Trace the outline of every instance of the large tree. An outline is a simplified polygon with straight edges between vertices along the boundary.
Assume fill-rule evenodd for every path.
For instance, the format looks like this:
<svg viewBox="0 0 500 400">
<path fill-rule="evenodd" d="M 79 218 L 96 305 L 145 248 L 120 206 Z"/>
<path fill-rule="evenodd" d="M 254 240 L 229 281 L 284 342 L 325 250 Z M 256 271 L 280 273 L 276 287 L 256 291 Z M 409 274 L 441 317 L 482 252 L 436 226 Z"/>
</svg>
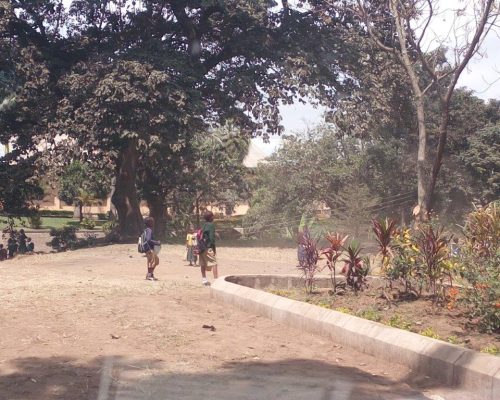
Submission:
<svg viewBox="0 0 500 400">
<path fill-rule="evenodd" d="M 317 19 L 309 6 L 290 7 L 285 1 L 280 8 L 270 1 L 149 1 L 73 1 L 67 11 L 60 1 L 43 0 L 35 2 L 13 2 L 9 11 L 6 36 L 12 44 L 12 53 L 30 50 L 37 61 L 26 68 L 29 73 L 20 86 L 32 91 L 15 93 L 20 104 L 32 105 L 14 109 L 12 121 L 26 120 L 24 126 L 18 123 L 9 130 L 10 138 L 22 132 L 32 143 L 51 143 L 50 151 L 57 148 L 61 131 L 84 151 L 89 160 L 106 158 L 116 166 L 116 190 L 113 196 L 123 234 L 135 234 L 141 226 L 136 189 L 150 189 L 148 203 L 162 204 L 159 192 L 147 180 L 155 174 L 137 174 L 140 169 L 162 161 L 164 145 L 178 151 L 190 141 L 193 134 L 205 131 L 208 124 L 223 124 L 229 119 L 240 128 L 244 135 L 275 134 L 281 132 L 279 102 L 290 103 L 300 95 L 333 99 L 335 92 L 353 83 L 340 74 L 348 52 L 337 31 L 345 21 L 338 20 L 328 25 Z M 40 120 L 25 117 L 29 110 L 44 117 Z"/>
<path fill-rule="evenodd" d="M 420 209 L 420 216 L 426 219 L 432 207 L 436 185 L 443 162 L 449 129 L 451 102 L 459 79 L 469 62 L 477 53 L 485 37 L 494 27 L 500 11 L 493 0 L 478 0 L 472 2 L 472 16 L 468 14 L 471 9 L 456 10 L 452 21 L 459 21 L 449 28 L 457 42 L 450 49 L 436 37 L 430 37 L 433 33 L 429 27 L 439 16 L 437 0 L 383 0 L 353 0 L 351 1 L 330 1 L 323 11 L 336 13 L 345 12 L 357 19 L 360 24 L 359 37 L 363 39 L 367 38 L 374 46 L 391 57 L 403 69 L 411 91 L 418 132 L 417 173 L 418 202 Z M 434 97 L 438 100 L 436 104 L 439 111 L 436 145 L 432 152 L 429 148 L 429 119 L 426 113 L 426 103 Z M 426 51 L 424 46 L 437 41 L 439 45 L 431 51 Z M 452 53 L 451 58 L 445 56 L 448 51 Z"/>
</svg>

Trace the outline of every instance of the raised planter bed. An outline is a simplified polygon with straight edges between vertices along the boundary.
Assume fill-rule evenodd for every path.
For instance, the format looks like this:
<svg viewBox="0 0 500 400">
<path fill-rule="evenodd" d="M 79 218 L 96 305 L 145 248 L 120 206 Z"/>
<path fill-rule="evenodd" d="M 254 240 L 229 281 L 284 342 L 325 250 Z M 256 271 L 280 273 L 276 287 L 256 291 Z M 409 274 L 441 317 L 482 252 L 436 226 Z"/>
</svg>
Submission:
<svg viewBox="0 0 500 400">
<path fill-rule="evenodd" d="M 489 400 L 500 398 L 500 358 L 430 338 L 336 311 L 275 295 L 255 288 L 265 289 L 270 287 L 281 288 L 293 288 L 300 282 L 297 277 L 289 276 L 242 275 L 218 278 L 213 284 L 210 292 L 216 300 L 225 302 L 238 308 L 264 316 L 298 329 L 332 338 L 337 343 L 374 356 L 409 367 L 413 371 L 433 377 L 449 385 L 456 385 L 475 392 L 479 397 Z M 327 279 L 317 281 L 319 286 L 329 284 Z"/>
</svg>

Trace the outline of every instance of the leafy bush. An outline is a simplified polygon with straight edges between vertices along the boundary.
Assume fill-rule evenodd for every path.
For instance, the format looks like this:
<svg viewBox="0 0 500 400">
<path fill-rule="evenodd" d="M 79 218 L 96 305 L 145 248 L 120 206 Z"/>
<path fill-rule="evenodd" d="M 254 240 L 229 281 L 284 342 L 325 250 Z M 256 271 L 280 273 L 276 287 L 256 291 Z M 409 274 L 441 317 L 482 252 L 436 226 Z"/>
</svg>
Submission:
<svg viewBox="0 0 500 400">
<path fill-rule="evenodd" d="M 389 326 L 405 330 L 410 330 L 412 325 L 413 324 L 409 321 L 405 320 L 405 318 L 399 314 L 395 314 L 385 323 Z"/>
<path fill-rule="evenodd" d="M 33 213 L 27 217 L 29 227 L 35 229 L 40 229 L 42 225 L 42 219 L 39 213 Z"/>
<path fill-rule="evenodd" d="M 409 229 L 402 229 L 395 232 L 393 240 L 393 250 L 394 256 L 385 270 L 385 274 L 392 286 L 392 282 L 399 280 L 402 282 L 405 288 L 405 293 L 409 293 L 411 292 L 418 296 L 420 294 L 422 285 L 422 278 L 417 263 L 417 258 L 419 254 L 419 250 Z"/>
<path fill-rule="evenodd" d="M 356 315 L 362 318 L 373 321 L 377 322 L 381 321 L 382 317 L 378 311 L 378 310 L 371 308 L 364 310 L 357 313 Z"/>
<path fill-rule="evenodd" d="M 460 259 L 461 263 L 460 274 L 469 283 L 466 287 L 464 296 L 461 300 L 466 306 L 471 323 L 478 326 L 481 331 L 490 332 L 500 332 L 500 251 L 499 246 L 500 224 L 500 210 L 497 202 L 482 208 L 477 208 L 468 215 L 464 229 L 465 243 Z"/>
<path fill-rule="evenodd" d="M 435 339 L 441 340 L 440 339 L 440 337 L 437 332 L 436 333 L 432 327 L 429 327 L 419 332 L 420 334 L 421 335 Z"/>
<path fill-rule="evenodd" d="M 53 210 L 39 210 L 38 213 L 39 213 L 41 217 L 63 217 L 72 218 L 74 213 L 73 211 Z"/>
<path fill-rule="evenodd" d="M 106 236 L 108 235 L 117 229 L 118 225 L 118 224 L 115 220 L 112 220 L 105 222 L 102 226 L 103 231 Z"/>
<path fill-rule="evenodd" d="M 500 200 L 489 204 L 488 206 L 481 208 L 477 208 L 467 216 L 466 222 L 463 230 L 466 238 L 466 243 L 469 251 L 477 256 L 484 257 L 494 256 L 499 251 L 500 243 Z"/>
<path fill-rule="evenodd" d="M 55 251 L 64 251 L 68 249 L 74 249 L 78 247 L 78 240 L 76 234 L 77 228 L 72 226 L 66 226 L 59 229 L 54 228 L 50 230 L 51 241 L 46 244 L 50 245 Z"/>
<path fill-rule="evenodd" d="M 349 286 L 356 292 L 362 289 L 366 286 L 366 278 L 369 272 L 369 268 L 360 256 L 361 248 L 357 241 L 353 240 L 345 250 L 347 254 L 343 260 L 344 262 L 344 266 L 342 272 L 345 276 L 347 285 Z"/>
<path fill-rule="evenodd" d="M 465 290 L 465 293 L 461 301 L 466 306 L 471 323 L 478 326 L 481 331 L 490 332 L 500 332 L 500 254 L 491 257 L 479 258 L 469 255 L 463 256 L 463 267 L 461 274 L 469 283 Z"/>
<path fill-rule="evenodd" d="M 484 347 L 479 351 L 482 353 L 484 353 L 494 355 L 500 355 L 500 349 L 498 346 L 494 345 L 489 345 Z"/>
<path fill-rule="evenodd" d="M 89 218 L 84 218 L 80 224 L 81 227 L 85 229 L 89 229 L 90 230 L 95 228 L 95 221 Z"/>
</svg>

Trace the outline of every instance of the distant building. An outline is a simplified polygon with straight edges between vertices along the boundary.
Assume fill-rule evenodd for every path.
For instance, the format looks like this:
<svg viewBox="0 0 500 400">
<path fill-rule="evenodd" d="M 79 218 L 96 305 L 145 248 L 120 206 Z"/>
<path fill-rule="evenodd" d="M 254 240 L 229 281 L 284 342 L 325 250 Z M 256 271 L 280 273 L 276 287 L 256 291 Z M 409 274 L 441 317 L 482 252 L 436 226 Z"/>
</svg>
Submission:
<svg viewBox="0 0 500 400">
<path fill-rule="evenodd" d="M 75 207 L 68 205 L 57 197 L 57 193 L 53 188 L 45 193 L 44 199 L 35 202 L 41 210 L 64 211 L 74 211 Z M 256 144 L 251 142 L 248 153 L 243 162 L 244 165 L 248 168 L 256 168 L 259 162 L 262 162 L 267 156 L 263 150 Z M 84 214 L 105 214 L 109 212 L 112 207 L 110 195 L 108 198 L 90 207 L 84 207 Z M 246 214 L 249 208 L 248 203 L 243 203 L 236 206 L 232 215 L 242 215 Z M 149 210 L 146 202 L 141 202 L 140 206 L 141 212 L 144 215 L 148 214 Z M 207 208 L 216 213 L 224 214 L 224 212 L 215 206 L 208 206 Z"/>
</svg>

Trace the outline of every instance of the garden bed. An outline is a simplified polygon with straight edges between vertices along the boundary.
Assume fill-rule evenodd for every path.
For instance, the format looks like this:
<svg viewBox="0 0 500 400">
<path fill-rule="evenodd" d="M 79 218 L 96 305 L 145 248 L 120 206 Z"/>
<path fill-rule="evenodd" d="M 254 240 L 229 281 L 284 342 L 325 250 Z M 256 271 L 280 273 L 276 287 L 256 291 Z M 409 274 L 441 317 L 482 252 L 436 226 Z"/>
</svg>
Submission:
<svg viewBox="0 0 500 400">
<path fill-rule="evenodd" d="M 443 306 L 434 304 L 430 298 L 425 296 L 418 299 L 406 298 L 398 295 L 396 290 L 391 291 L 383 290 L 380 286 L 384 283 L 373 280 L 367 289 L 356 294 L 352 291 L 342 291 L 334 296 L 329 288 L 318 288 L 311 295 L 302 288 L 294 287 L 285 289 L 269 287 L 264 290 L 272 293 L 281 296 L 349 314 L 388 325 L 397 328 L 406 330 L 486 353 L 500 355 L 500 334 L 480 333 L 466 316 L 463 309 L 457 303 Z"/>
</svg>

